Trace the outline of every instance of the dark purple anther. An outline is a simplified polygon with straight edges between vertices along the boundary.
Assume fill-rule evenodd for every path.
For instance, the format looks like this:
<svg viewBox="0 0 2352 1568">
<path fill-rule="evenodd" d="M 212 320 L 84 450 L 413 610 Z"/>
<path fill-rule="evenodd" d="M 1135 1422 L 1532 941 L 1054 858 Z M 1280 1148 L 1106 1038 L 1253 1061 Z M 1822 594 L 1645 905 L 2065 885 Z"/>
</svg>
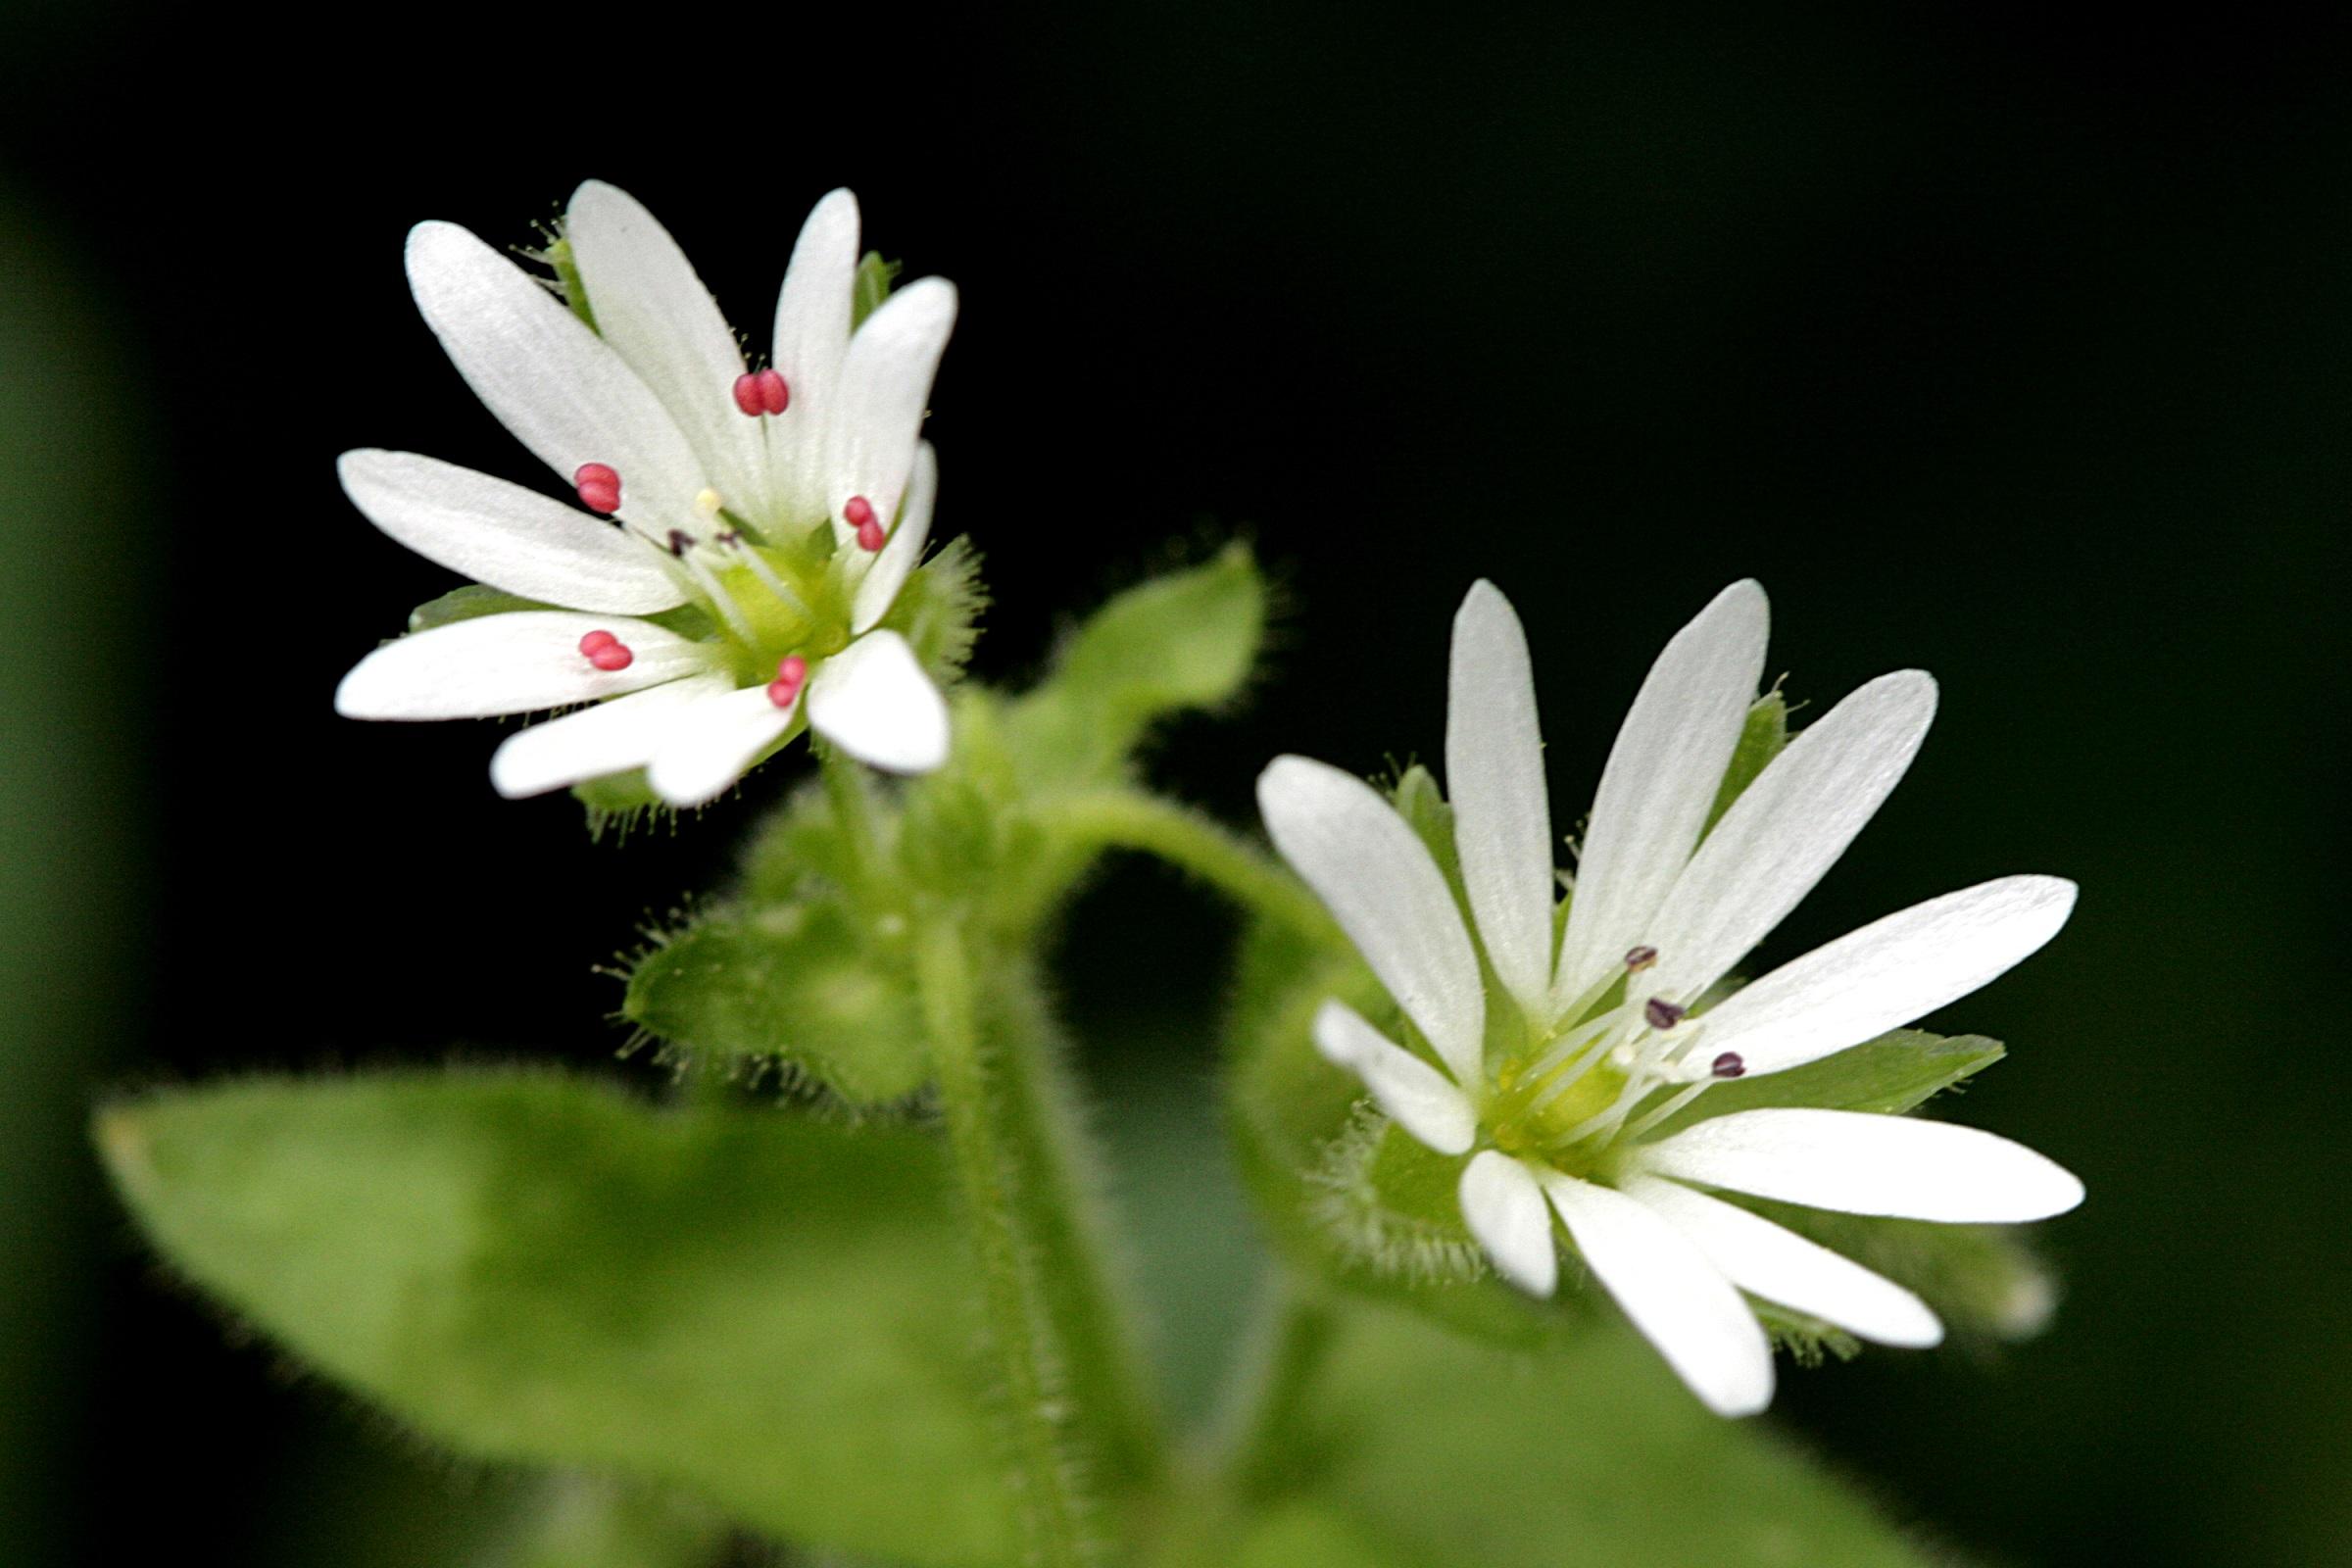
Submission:
<svg viewBox="0 0 2352 1568">
<path fill-rule="evenodd" d="M 1711 1074 L 1720 1079 L 1735 1079 L 1743 1075 L 1746 1069 L 1742 1057 L 1736 1052 L 1724 1052 L 1715 1057 L 1711 1065 Z"/>
<path fill-rule="evenodd" d="M 1625 955 L 1624 963 L 1629 972 L 1639 972 L 1654 966 L 1658 959 L 1658 951 L 1655 947 L 1643 945 L 1634 948 Z"/>
<path fill-rule="evenodd" d="M 1686 1016 L 1687 1008 L 1660 998 L 1652 998 L 1644 1005 L 1644 1017 L 1652 1029 L 1663 1031 L 1672 1029 Z"/>
</svg>

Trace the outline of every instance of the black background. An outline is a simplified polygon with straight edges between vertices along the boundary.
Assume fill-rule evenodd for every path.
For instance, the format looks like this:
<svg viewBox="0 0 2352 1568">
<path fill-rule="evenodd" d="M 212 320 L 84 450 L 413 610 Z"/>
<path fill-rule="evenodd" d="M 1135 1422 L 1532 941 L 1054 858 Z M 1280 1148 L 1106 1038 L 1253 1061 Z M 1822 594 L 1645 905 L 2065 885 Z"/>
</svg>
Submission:
<svg viewBox="0 0 2352 1568">
<path fill-rule="evenodd" d="M 1580 813 L 1617 717 L 1655 646 L 1728 579 L 1757 574 L 1775 596 L 1774 670 L 1822 704 L 1882 669 L 1920 663 L 1944 681 L 1944 712 L 1919 767 L 1855 854 L 1774 944 L 1787 954 L 1912 900 L 2013 869 L 2071 874 L 2086 889 L 2075 924 L 2047 955 L 1953 1015 L 2014 1048 L 1963 1109 L 2082 1171 L 2093 1197 L 2048 1238 L 2073 1286 L 2053 1337 L 1993 1362 L 1888 1355 L 1788 1380 L 1778 1414 L 1892 1505 L 1998 1562 L 2313 1563 L 2352 1555 L 2352 1282 L 2341 1117 L 2352 1060 L 2338 1041 L 2345 859 L 2337 777 L 2352 334 L 2344 39 L 2240 13 L 2174 24 L 1979 8 L 1842 18 L 1268 1 L 963 11 L 347 12 L 300 19 L 61 7 L 0 12 L 0 191 L 98 330 L 78 403 L 120 454 L 103 532 L 56 521 L 92 579 L 88 714 L 122 760 L 110 810 L 131 924 L 75 1101 L 160 1079 L 466 1054 L 608 1061 L 613 989 L 588 972 L 685 889 L 722 876 L 729 844 L 789 767 L 676 835 L 585 849 L 567 803 L 502 804 L 485 782 L 490 725 L 359 726 L 331 715 L 333 680 L 447 577 L 369 530 L 332 482 L 343 447 L 399 446 L 527 478 L 533 466 L 467 395 L 408 305 L 398 264 L 405 227 L 434 216 L 517 243 L 588 174 L 627 186 L 665 219 L 737 321 L 761 329 L 800 217 L 833 183 L 858 190 L 872 244 L 961 285 L 965 309 L 934 400 L 944 529 L 978 538 L 996 598 L 978 672 L 1019 679 L 1071 612 L 1192 542 L 1247 531 L 1284 577 L 1287 612 L 1261 692 L 1238 718 L 1177 733 L 1162 776 L 1238 821 L 1263 759 L 1293 749 L 1363 769 L 1439 744 L 1446 620 L 1472 577 L 1494 576 L 1530 622 L 1562 822 Z M 56 1204 L 76 1236 L 47 1356 L 62 1391 L 12 1444 L 47 1485 L 23 1536 L 79 1563 L 330 1560 L 343 1552 L 272 1519 L 340 1497 L 326 1464 L 416 1470 L 416 1455 L 157 1285 L 79 1155 L 11 1200 Z M 1222 952 L 1216 914 L 1162 878 L 1114 876 L 1071 952 L 1072 1005 L 1115 1074 L 1121 1038 L 1179 1043 L 1174 1079 L 1197 1096 Z"/>
</svg>

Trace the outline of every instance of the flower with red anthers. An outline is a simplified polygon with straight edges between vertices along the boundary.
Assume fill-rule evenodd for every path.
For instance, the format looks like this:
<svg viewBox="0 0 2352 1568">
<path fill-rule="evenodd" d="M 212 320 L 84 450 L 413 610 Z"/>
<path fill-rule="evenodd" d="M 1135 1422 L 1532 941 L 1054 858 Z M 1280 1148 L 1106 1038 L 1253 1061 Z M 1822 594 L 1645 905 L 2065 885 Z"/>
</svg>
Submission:
<svg viewBox="0 0 2352 1568">
<path fill-rule="evenodd" d="M 360 662 L 336 694 L 341 712 L 368 718 L 440 718 L 579 709 L 513 734 L 492 760 L 496 788 L 521 797 L 641 767 L 662 801 L 685 806 L 710 799 L 806 723 L 871 765 L 910 773 L 939 766 L 949 747 L 946 702 L 911 645 L 885 621 L 928 542 L 937 465 L 920 433 L 934 373 L 956 311 L 956 290 L 937 277 L 910 282 L 856 322 L 859 213 L 847 190 L 820 200 L 800 233 L 777 304 L 768 362 L 755 369 L 678 246 L 645 209 L 620 190 L 592 180 L 568 204 L 563 235 L 586 307 L 576 313 L 493 248 L 450 223 L 424 222 L 409 237 L 408 271 L 418 306 L 460 371 L 504 424 L 558 474 L 575 508 L 515 484 L 409 453 L 348 452 L 339 468 L 352 501 L 394 539 L 478 582 L 543 606 L 437 625 L 395 640 Z M 710 629 L 698 635 L 651 618 L 690 605 Z"/>
<path fill-rule="evenodd" d="M 1906 770 L 1933 717 L 1936 687 L 1922 671 L 1902 671 L 1868 683 L 1795 737 L 1716 814 L 1764 664 L 1767 604 L 1754 582 L 1731 586 L 1668 644 L 1634 702 L 1600 778 L 1563 919 L 1528 646 L 1516 614 L 1497 589 L 1477 583 L 1454 621 L 1446 756 L 1459 896 L 1414 824 L 1355 776 L 1299 757 L 1279 758 L 1259 779 L 1259 803 L 1276 847 L 1319 896 L 1387 992 L 1398 1040 L 1336 998 L 1312 1023 L 1320 1053 L 1356 1076 L 1393 1122 L 1439 1154 L 1463 1157 L 1456 1191 L 1464 1227 L 1502 1278 L 1533 1296 L 1552 1295 L 1565 1244 L 1708 1406 L 1730 1416 L 1763 1409 L 1774 1388 L 1769 1343 L 1742 1291 L 1873 1341 L 1922 1347 L 1941 1338 L 1939 1319 L 1912 1293 L 1740 1204 L 1740 1194 L 1829 1210 L 1947 1222 L 2026 1222 L 2073 1208 L 2082 1185 L 2044 1156 L 1989 1134 L 1945 1123 L 1787 1103 L 1728 1107 L 1710 1089 L 1798 1067 L 1870 1040 L 1974 991 L 2039 949 L 2069 917 L 2076 888 L 2057 877 L 2013 875 L 1913 906 L 1724 994 L 1732 972 L 1840 855 Z"/>
</svg>

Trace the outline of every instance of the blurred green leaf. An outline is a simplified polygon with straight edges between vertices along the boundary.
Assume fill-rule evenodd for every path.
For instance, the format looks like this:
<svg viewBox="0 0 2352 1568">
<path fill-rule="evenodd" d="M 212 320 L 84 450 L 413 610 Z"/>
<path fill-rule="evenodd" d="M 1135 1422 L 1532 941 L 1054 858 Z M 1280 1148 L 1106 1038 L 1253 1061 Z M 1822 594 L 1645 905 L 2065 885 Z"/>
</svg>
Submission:
<svg viewBox="0 0 2352 1568">
<path fill-rule="evenodd" d="M 1954 1334 L 1985 1340 L 2018 1340 L 2034 1336 L 2046 1326 L 2059 1300 L 2057 1284 L 2016 1228 L 1950 1224 L 1847 1214 L 1723 1193 L 1731 1200 L 1914 1291 L 1936 1310 Z"/>
<path fill-rule="evenodd" d="M 1284 1494 L 1304 1499 L 1408 1563 L 1494 1568 L 1917 1568 L 1928 1559 L 1878 1517 L 1853 1490 L 1789 1452 L 1760 1424 L 1725 1421 L 1704 1411 L 1647 1346 L 1617 1326 L 1597 1326 L 1535 1356 L 1477 1344 L 1394 1312 L 1357 1309 L 1347 1314 L 1328 1361 L 1306 1396 L 1293 1472 L 1278 1479 Z"/>
<path fill-rule="evenodd" d="M 101 1114 L 98 1141 L 116 1180 L 159 1251 L 200 1285 L 312 1363 L 465 1455 L 601 1468 L 679 1486 L 754 1527 L 790 1539 L 942 1568 L 1006 1561 L 1014 1541 L 948 1200 L 935 1141 L 902 1125 L 852 1128 L 745 1108 L 654 1109 L 590 1084 L 539 1073 L 470 1072 L 310 1082 L 257 1081 L 123 1104 Z"/>
<path fill-rule="evenodd" d="M 1084 782 L 1115 775 L 1154 721 L 1181 709 L 1213 707 L 1238 695 L 1254 665 L 1267 614 L 1267 588 L 1248 546 L 1235 542 L 1203 565 L 1155 577 L 1115 597 L 1080 626 L 1061 651 L 1048 679 L 1014 706 L 1008 717 L 1008 743 L 1029 774 L 1041 782 Z"/>
<path fill-rule="evenodd" d="M 1662 1137 L 1700 1121 L 1736 1111 L 1777 1106 L 1807 1106 L 1889 1114 L 1905 1113 L 2004 1057 L 2005 1046 L 1984 1036 L 1941 1037 L 1926 1031 L 1905 1028 L 1785 1072 L 1758 1075 L 1715 1084 L 1697 1102 L 1660 1124 L 1654 1136 Z"/>
<path fill-rule="evenodd" d="M 853 305 L 853 329 L 863 322 L 889 296 L 904 267 L 902 262 L 886 260 L 879 252 L 869 251 L 862 255 L 856 270 Z"/>
<path fill-rule="evenodd" d="M 711 1568 L 731 1533 L 724 1519 L 673 1495 L 584 1475 L 548 1477 L 541 1493 L 478 1561 L 478 1568 Z"/>
</svg>

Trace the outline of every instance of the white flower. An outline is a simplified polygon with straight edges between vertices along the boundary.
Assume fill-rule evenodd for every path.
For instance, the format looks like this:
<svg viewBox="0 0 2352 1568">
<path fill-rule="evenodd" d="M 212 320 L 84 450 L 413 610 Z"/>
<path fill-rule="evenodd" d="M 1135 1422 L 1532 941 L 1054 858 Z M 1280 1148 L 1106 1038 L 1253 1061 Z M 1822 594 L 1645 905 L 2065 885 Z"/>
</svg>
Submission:
<svg viewBox="0 0 2352 1568">
<path fill-rule="evenodd" d="M 1795 737 L 1707 830 L 1764 665 L 1767 602 L 1753 581 L 1729 587 L 1668 645 L 1640 691 L 1604 769 L 1556 945 L 1551 829 L 1527 642 L 1509 603 L 1482 580 L 1454 621 L 1446 760 L 1459 868 L 1477 941 L 1429 848 L 1391 805 L 1358 779 L 1301 757 L 1278 758 L 1259 779 L 1259 803 L 1276 846 L 1330 908 L 1437 1062 L 1396 1044 L 1338 1000 L 1323 1004 L 1313 1030 L 1323 1054 L 1356 1073 L 1395 1122 L 1442 1154 L 1470 1154 L 1458 1186 L 1463 1219 L 1501 1275 L 1532 1295 L 1549 1296 L 1558 1281 L 1554 1214 L 1594 1275 L 1701 1399 L 1727 1416 L 1760 1411 L 1774 1387 L 1768 1341 L 1741 1290 L 1881 1343 L 1924 1347 L 1942 1337 L 1936 1315 L 1910 1292 L 1701 1188 L 1823 1208 L 1950 1222 L 2020 1222 L 2069 1210 L 2083 1195 L 2077 1178 L 2025 1147 L 1959 1125 L 1829 1109 L 1765 1108 L 1726 1113 L 1658 1137 L 1659 1124 L 1724 1079 L 1790 1069 L 1868 1040 L 1978 989 L 2044 945 L 2070 915 L 2076 888 L 2050 876 L 2011 876 L 1930 901 L 1863 927 L 1701 1008 L 1701 1002 L 1813 887 L 1903 776 L 1933 717 L 1936 687 L 1923 671 L 1901 671 L 1868 683 Z"/>
<path fill-rule="evenodd" d="M 771 365 L 752 370 L 715 304 L 669 234 L 625 192 L 591 181 L 568 204 L 564 237 L 595 326 L 469 232 L 442 221 L 419 224 L 408 238 L 407 270 L 418 307 L 459 369 L 495 416 L 572 489 L 579 507 L 420 455 L 372 450 L 346 453 L 338 468 L 352 502 L 395 540 L 488 586 L 556 608 L 486 614 L 404 636 L 362 660 L 337 690 L 338 711 L 367 719 L 432 719 L 509 714 L 594 704 L 512 735 L 491 763 L 496 788 L 517 798 L 642 766 L 659 797 L 678 807 L 709 801 L 806 722 L 851 755 L 881 768 L 920 773 L 944 761 L 949 742 L 946 703 L 903 636 L 879 625 L 920 559 L 936 496 L 936 462 L 918 436 L 933 376 L 957 309 L 953 285 L 927 277 L 895 292 L 852 333 L 859 251 L 858 206 L 845 189 L 820 200 L 800 234 L 777 304 Z"/>
</svg>

